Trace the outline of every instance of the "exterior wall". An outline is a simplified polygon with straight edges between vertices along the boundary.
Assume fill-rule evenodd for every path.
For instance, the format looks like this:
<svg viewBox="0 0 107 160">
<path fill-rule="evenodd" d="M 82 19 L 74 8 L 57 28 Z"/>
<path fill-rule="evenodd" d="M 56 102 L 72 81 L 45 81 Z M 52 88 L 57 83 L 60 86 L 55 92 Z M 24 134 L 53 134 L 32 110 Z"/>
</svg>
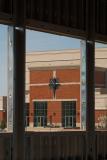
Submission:
<svg viewBox="0 0 107 160">
<path fill-rule="evenodd" d="M 26 59 L 26 103 L 30 103 L 29 111 L 29 115 L 30 121 L 33 127 L 33 121 L 34 111 L 33 102 L 34 100 L 39 101 L 47 101 L 48 105 L 48 123 L 50 120 L 51 115 L 52 117 L 52 122 L 60 124 L 61 122 L 61 101 L 74 100 L 76 101 L 76 119 L 77 123 L 80 123 L 80 67 L 80 50 L 65 50 L 61 51 L 53 51 L 33 53 L 27 54 Z M 96 92 L 95 103 L 96 110 L 95 112 L 96 122 L 98 121 L 98 117 L 102 115 L 107 115 L 107 100 L 106 102 L 107 94 L 107 83 L 106 85 L 107 77 L 107 72 L 106 75 L 107 69 L 107 65 L 105 57 L 107 51 L 107 47 L 102 49 L 97 49 L 95 54 L 96 58 L 95 80 L 95 84 L 97 89 L 102 91 Z M 53 96 L 53 92 L 49 87 L 49 80 L 53 77 L 57 77 L 60 83 L 60 87 L 56 90 L 56 95 L 54 100 Z M 6 106 L 7 108 L 6 100 L 7 102 L 6 97 L 2 96 L 1 98 L 0 96 L 0 120 L 2 119 L 6 119 Z M 99 60 L 102 55 L 103 61 Z M 61 59 L 63 61 L 58 61 Z"/>
<path fill-rule="evenodd" d="M 78 127 L 80 123 L 80 79 L 80 68 L 78 67 L 74 67 L 72 68 L 65 69 L 63 68 L 57 69 L 43 70 L 31 69 L 30 72 L 30 114 L 29 112 L 31 126 L 33 126 L 33 124 L 34 118 L 33 120 L 34 112 L 34 106 L 33 102 L 36 101 L 47 101 L 47 124 L 49 124 L 51 120 L 53 124 L 54 125 L 61 126 L 62 118 L 61 120 L 62 108 L 62 101 L 76 100 L 76 122 Z M 53 98 L 53 93 L 49 86 L 49 80 L 55 76 L 58 78 L 60 85 L 58 89 L 56 91 L 56 95 L 54 100 Z M 104 71 L 98 70 L 95 73 L 96 86 L 104 86 L 105 82 L 105 76 Z M 106 114 L 107 116 L 107 110 L 105 107 L 103 110 L 99 109 L 97 109 L 99 104 L 99 100 L 97 100 L 97 97 L 102 95 L 101 94 L 99 91 L 98 96 L 96 96 L 96 101 L 98 101 L 97 105 L 96 103 L 95 120 L 97 124 L 98 122 L 98 118 L 101 114 L 104 115 Z M 101 96 L 101 100 L 102 102 L 102 98 Z"/>
<path fill-rule="evenodd" d="M 58 80 L 62 83 L 63 82 L 69 83 L 67 82 L 80 82 L 80 71 L 78 66 L 77 68 L 65 69 L 58 69 L 56 73 L 56 76 L 60 79 Z"/>
<path fill-rule="evenodd" d="M 61 118 L 62 110 L 61 112 L 62 106 L 62 101 L 70 101 L 75 100 L 76 102 L 76 122 L 79 123 L 80 123 L 80 72 L 79 68 L 70 68 L 72 69 L 67 69 L 41 70 L 31 70 L 30 73 L 30 123 L 33 123 L 34 107 L 33 101 L 47 101 L 47 123 L 49 124 L 51 120 L 53 124 L 54 125 L 61 126 L 62 119 Z M 58 78 L 60 85 L 58 89 L 56 91 L 56 95 L 54 100 L 53 98 L 53 92 L 51 88 L 50 90 L 49 83 L 50 79 L 54 77 L 55 76 Z"/>
<path fill-rule="evenodd" d="M 48 120 L 48 123 L 52 123 L 53 127 L 54 125 L 58 126 L 61 126 L 61 102 L 58 102 L 54 101 L 52 102 L 48 102 L 48 106 L 47 110 L 48 114 L 47 112 L 48 118 L 47 116 Z"/>
<path fill-rule="evenodd" d="M 6 121 L 6 112 L 4 111 L 0 111 L 0 123 L 2 121 Z"/>
<path fill-rule="evenodd" d="M 36 70 L 31 70 L 30 75 L 30 84 L 36 84 L 45 83 L 49 83 L 49 79 L 53 76 L 53 72 L 48 70 L 44 70 L 44 71 L 41 70 L 37 71 L 39 70 L 34 71 Z"/>
<path fill-rule="evenodd" d="M 49 120 L 49 116 L 52 112 L 52 108 L 49 106 L 53 105 L 52 106 L 56 103 L 55 99 L 53 103 L 49 101 L 53 99 L 53 95 L 52 91 L 49 87 L 49 79 L 53 77 L 53 72 L 56 71 L 56 77 L 59 79 L 60 85 L 59 89 L 56 92 L 56 97 L 54 97 L 58 100 L 59 98 L 59 101 L 57 105 L 59 110 L 61 106 L 61 100 L 68 99 L 75 99 L 76 101 L 76 119 L 78 123 L 80 120 L 80 74 L 79 70 L 80 64 L 80 50 L 74 50 L 76 49 L 72 50 L 68 50 L 54 51 L 39 52 L 27 54 L 26 58 L 27 64 L 27 70 L 29 74 L 27 74 L 27 82 L 29 82 L 30 86 L 30 93 L 29 91 L 30 96 L 29 101 L 30 99 L 30 116 L 34 115 L 33 114 L 33 100 L 39 101 L 48 100 L 48 107 L 49 105 L 48 112 L 49 110 L 48 117 Z M 102 102 L 102 95 L 104 98 L 106 94 L 107 96 L 107 92 L 105 92 L 106 83 L 107 77 L 106 79 L 105 72 L 107 67 L 106 58 L 105 60 L 107 49 L 107 48 L 98 48 L 96 49 L 95 50 L 96 54 L 95 55 L 96 62 L 95 77 L 95 83 L 98 90 L 101 89 L 101 92 L 98 93 L 99 97 L 101 97 L 101 103 L 104 106 L 102 110 L 102 105 L 100 107 L 99 99 L 97 95 L 96 96 L 95 101 L 95 106 L 97 111 L 96 114 L 96 118 L 99 113 L 100 116 L 100 110 L 105 111 L 107 110 L 106 105 L 105 98 Z M 60 117 L 58 120 L 57 117 L 57 113 L 56 115 L 56 119 L 55 120 L 55 115 L 53 119 L 54 120 L 60 121 Z M 100 57 L 102 57 L 103 61 L 100 60 Z M 61 59 L 63 61 L 58 61 Z M 32 121 L 33 123 L 33 118 Z"/>
<path fill-rule="evenodd" d="M 7 97 L 5 96 L 0 96 L 0 122 L 3 121 L 7 122 L 6 121 L 6 117 L 7 105 Z"/>
</svg>

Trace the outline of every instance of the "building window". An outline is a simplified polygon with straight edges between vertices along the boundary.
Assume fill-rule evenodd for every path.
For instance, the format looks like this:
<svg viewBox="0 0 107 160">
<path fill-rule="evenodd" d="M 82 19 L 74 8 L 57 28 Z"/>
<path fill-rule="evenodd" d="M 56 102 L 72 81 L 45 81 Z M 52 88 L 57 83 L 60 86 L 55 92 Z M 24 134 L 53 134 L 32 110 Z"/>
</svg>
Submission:
<svg viewBox="0 0 107 160">
<path fill-rule="evenodd" d="M 65 101 L 63 102 L 62 103 L 62 126 L 66 128 L 72 128 L 76 127 L 76 101 Z"/>
<path fill-rule="evenodd" d="M 34 126 L 37 127 L 46 127 L 47 125 L 47 102 L 34 102 Z"/>
</svg>

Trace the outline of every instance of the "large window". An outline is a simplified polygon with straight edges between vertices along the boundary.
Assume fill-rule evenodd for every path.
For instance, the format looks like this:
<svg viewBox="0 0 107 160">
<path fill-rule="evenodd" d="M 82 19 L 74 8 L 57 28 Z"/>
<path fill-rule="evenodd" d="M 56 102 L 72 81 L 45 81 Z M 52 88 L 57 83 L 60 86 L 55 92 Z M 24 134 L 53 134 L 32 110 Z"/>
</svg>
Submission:
<svg viewBox="0 0 107 160">
<path fill-rule="evenodd" d="M 96 43 L 95 46 L 95 126 L 96 130 L 107 130 L 107 44 L 100 43 Z"/>
<path fill-rule="evenodd" d="M 47 125 L 47 103 L 45 102 L 34 102 L 34 126 L 37 127 L 46 127 Z"/>
<path fill-rule="evenodd" d="M 9 26 L 4 25 L 0 25 L 0 132 L 8 132 L 13 131 L 13 28 Z"/>
<path fill-rule="evenodd" d="M 76 102 L 74 101 L 67 102 L 66 100 L 66 102 L 62 102 L 62 126 L 66 128 L 71 128 L 76 127 Z"/>
<path fill-rule="evenodd" d="M 26 81 L 25 92 L 26 102 L 24 103 L 29 103 L 29 118 L 26 118 L 29 120 L 29 124 L 26 129 L 26 131 L 30 130 L 31 131 L 37 131 L 40 126 L 39 131 L 68 131 L 64 128 L 70 128 L 71 131 L 73 128 L 78 129 L 86 129 L 86 41 L 78 39 L 69 37 L 34 31 L 32 30 L 26 30 Z M 64 103 L 62 106 L 62 101 Z"/>
</svg>

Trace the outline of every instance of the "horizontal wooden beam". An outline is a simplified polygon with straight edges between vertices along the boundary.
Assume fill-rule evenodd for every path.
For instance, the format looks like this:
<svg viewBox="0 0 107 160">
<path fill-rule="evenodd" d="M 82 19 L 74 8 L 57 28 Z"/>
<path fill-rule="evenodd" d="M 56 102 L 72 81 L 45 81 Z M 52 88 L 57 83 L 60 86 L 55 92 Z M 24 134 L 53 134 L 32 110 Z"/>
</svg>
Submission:
<svg viewBox="0 0 107 160">
<path fill-rule="evenodd" d="M 38 21 L 27 19 L 25 20 L 26 28 L 31 29 L 38 31 L 41 31 L 55 34 L 60 35 L 72 37 L 86 39 L 84 38 L 88 36 L 86 34 L 85 31 L 77 29 L 71 28 L 72 27 L 67 27 L 59 25 L 51 24 L 47 22 Z"/>
</svg>

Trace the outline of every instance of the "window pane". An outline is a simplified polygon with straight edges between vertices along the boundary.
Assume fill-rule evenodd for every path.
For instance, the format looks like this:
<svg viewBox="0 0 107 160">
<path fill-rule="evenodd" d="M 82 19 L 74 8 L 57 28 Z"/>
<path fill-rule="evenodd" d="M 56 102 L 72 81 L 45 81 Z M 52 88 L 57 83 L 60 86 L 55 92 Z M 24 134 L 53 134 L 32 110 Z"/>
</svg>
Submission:
<svg viewBox="0 0 107 160">
<path fill-rule="evenodd" d="M 8 26 L 2 25 L 0 25 L 0 65 L 1 63 L 0 72 L 1 75 L 0 80 L 0 131 L 3 132 L 12 132 L 13 128 L 13 31 L 12 33 L 13 28 Z"/>
<path fill-rule="evenodd" d="M 96 42 L 95 55 L 95 126 L 97 130 L 107 130 L 107 44 L 97 43 Z"/>
<path fill-rule="evenodd" d="M 0 154 L 0 159 L 11 159 L 11 148 L 12 148 L 11 144 L 12 144 L 10 136 L 10 132 L 14 131 L 13 130 L 13 56 L 13 45 L 12 36 L 13 38 L 12 31 L 12 27 L 4 25 L 0 25 L 0 150 L 1 156 Z"/>
<path fill-rule="evenodd" d="M 25 90 L 26 96 L 26 101 L 25 103 L 29 104 L 29 118 L 24 118 L 30 121 L 26 123 L 30 125 L 26 127 L 26 131 L 51 131 L 50 128 L 52 128 L 52 131 L 56 130 L 61 131 L 76 130 L 80 130 L 85 129 L 86 119 L 86 75 L 85 68 L 86 70 L 85 62 L 86 64 L 85 57 L 86 54 L 85 49 L 85 42 L 79 39 L 75 39 L 70 37 L 61 36 L 45 33 L 30 30 L 26 30 L 26 92 Z M 81 62 L 81 57 L 84 62 L 85 63 Z M 84 106 L 82 105 L 84 101 Z M 84 84 L 83 82 L 84 79 Z"/>
</svg>

